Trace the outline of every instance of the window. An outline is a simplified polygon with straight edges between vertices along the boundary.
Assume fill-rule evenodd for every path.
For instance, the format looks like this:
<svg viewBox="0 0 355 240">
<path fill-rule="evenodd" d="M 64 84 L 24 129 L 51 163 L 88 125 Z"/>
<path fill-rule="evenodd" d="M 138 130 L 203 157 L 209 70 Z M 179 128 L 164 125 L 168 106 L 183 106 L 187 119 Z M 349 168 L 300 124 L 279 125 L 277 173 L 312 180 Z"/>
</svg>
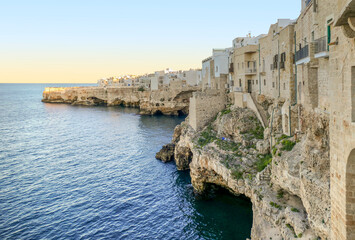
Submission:
<svg viewBox="0 0 355 240">
<path fill-rule="evenodd" d="M 256 84 L 258 85 L 258 80 L 256 80 Z"/>
<path fill-rule="evenodd" d="M 312 36 L 312 41 L 316 40 L 315 39 L 314 32 L 313 30 L 311 34 Z"/>
<path fill-rule="evenodd" d="M 216 66 L 216 72 L 218 72 L 218 66 Z"/>
<path fill-rule="evenodd" d="M 244 67 L 244 62 L 242 62 L 242 70 Z"/>
<path fill-rule="evenodd" d="M 264 79 L 264 86 L 266 86 L 266 79 Z"/>
<path fill-rule="evenodd" d="M 272 82 L 272 87 L 275 88 L 275 84 L 276 83 Z"/>
<path fill-rule="evenodd" d="M 252 80 L 252 84 L 254 85 L 254 80 Z"/>
<path fill-rule="evenodd" d="M 240 78 L 239 81 L 239 86 L 242 87 L 242 82 Z"/>
<path fill-rule="evenodd" d="M 265 72 L 265 59 L 263 57 L 263 72 Z"/>
<path fill-rule="evenodd" d="M 284 82 L 283 85 L 283 89 L 286 90 L 286 86 Z"/>
<path fill-rule="evenodd" d="M 238 70 L 239 68 L 239 62 L 238 64 Z"/>
</svg>

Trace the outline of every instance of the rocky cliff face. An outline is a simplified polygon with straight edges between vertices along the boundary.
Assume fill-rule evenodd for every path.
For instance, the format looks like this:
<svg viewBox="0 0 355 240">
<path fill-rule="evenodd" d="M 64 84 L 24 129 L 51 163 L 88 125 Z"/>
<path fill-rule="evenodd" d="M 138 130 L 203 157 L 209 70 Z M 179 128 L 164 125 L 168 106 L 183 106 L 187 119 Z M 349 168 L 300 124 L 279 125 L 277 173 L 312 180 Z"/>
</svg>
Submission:
<svg viewBox="0 0 355 240">
<path fill-rule="evenodd" d="M 165 89 L 153 91 L 140 91 L 136 88 L 98 87 L 69 87 L 67 88 L 46 88 L 43 94 L 42 102 L 55 103 L 65 103 L 75 105 L 81 105 L 94 106 L 98 105 L 117 106 L 119 105 L 131 107 L 140 107 L 140 114 L 152 115 L 156 114 L 173 115 L 184 115 L 188 114 L 189 100 L 193 92 L 198 91 L 198 87 L 188 87 L 180 89 L 171 89 L 169 90 Z"/>
<path fill-rule="evenodd" d="M 178 169 L 190 169 L 192 183 L 196 192 L 200 194 L 206 193 L 212 185 L 217 185 L 229 190 L 233 194 L 238 195 L 242 194 L 249 198 L 253 205 L 253 219 L 252 239 L 306 239 L 329 238 L 330 221 L 329 168 L 328 122 L 327 117 L 321 114 L 301 112 L 302 133 L 298 133 L 296 138 L 282 135 L 281 116 L 281 109 L 277 104 L 269 105 L 269 112 L 274 111 L 274 117 L 271 132 L 271 117 L 269 121 L 269 128 L 263 129 L 252 110 L 235 108 L 227 109 L 218 114 L 215 120 L 199 133 L 195 131 L 185 122 L 176 127 L 173 139 L 175 146 L 174 156 Z M 271 138 L 273 143 L 270 148 Z"/>
</svg>

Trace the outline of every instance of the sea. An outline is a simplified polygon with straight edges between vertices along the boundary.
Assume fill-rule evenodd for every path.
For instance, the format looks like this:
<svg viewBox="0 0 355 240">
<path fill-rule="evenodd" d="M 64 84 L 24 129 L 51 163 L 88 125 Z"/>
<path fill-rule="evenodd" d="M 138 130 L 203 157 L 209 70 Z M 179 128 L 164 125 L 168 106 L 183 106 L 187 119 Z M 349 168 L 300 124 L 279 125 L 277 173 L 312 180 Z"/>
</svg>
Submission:
<svg viewBox="0 0 355 240">
<path fill-rule="evenodd" d="M 73 106 L 65 104 L 41 103 L 42 93 L 45 87 L 83 86 L 85 84 L 0 84 L 0 239 L 193 239 L 245 239 L 250 237 L 252 222 L 252 206 L 249 200 L 231 195 L 224 191 L 217 192 L 212 197 L 204 198 L 195 196 L 191 183 L 189 171 L 177 171 L 173 162 L 165 164 L 154 158 L 163 145 L 170 142 L 175 126 L 183 121 L 184 117 L 154 116 L 139 116 L 139 110 L 134 108 Z"/>
</svg>

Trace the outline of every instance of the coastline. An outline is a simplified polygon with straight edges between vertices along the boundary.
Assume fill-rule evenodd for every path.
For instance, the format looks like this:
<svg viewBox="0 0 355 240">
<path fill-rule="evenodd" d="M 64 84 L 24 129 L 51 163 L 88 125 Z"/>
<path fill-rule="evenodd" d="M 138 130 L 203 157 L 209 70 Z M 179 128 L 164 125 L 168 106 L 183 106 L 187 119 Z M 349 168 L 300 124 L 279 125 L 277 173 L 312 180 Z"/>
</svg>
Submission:
<svg viewBox="0 0 355 240">
<path fill-rule="evenodd" d="M 189 110 L 189 102 L 193 92 L 199 91 L 199 87 L 189 87 L 173 89 L 149 90 L 140 91 L 139 88 L 133 87 L 99 87 L 88 87 L 47 87 L 43 92 L 42 102 L 49 103 L 62 103 L 74 105 L 96 106 L 100 105 L 105 106 L 115 106 L 136 107 L 140 109 L 140 114 L 145 115 L 159 115 L 159 114 L 171 116 L 187 115 Z"/>
</svg>

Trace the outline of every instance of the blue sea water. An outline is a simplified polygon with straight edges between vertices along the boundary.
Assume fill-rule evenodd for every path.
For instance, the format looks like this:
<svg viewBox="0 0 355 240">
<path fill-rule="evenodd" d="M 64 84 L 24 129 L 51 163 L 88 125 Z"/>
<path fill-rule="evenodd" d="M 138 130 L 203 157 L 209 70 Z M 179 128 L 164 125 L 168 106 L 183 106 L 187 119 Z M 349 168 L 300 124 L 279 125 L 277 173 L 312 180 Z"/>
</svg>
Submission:
<svg viewBox="0 0 355 240">
<path fill-rule="evenodd" d="M 191 185 L 188 171 L 178 172 L 173 163 L 165 164 L 155 159 L 155 154 L 163 144 L 170 142 L 174 127 L 181 122 L 183 118 L 160 116 L 139 116 L 137 109 L 117 107 L 83 107 L 60 104 L 41 103 L 42 92 L 47 84 L 0 84 L 0 239 L 187 239 L 244 239 L 250 236 L 252 221 L 251 202 L 223 193 L 217 195 L 212 199 L 195 198 Z"/>
</svg>

